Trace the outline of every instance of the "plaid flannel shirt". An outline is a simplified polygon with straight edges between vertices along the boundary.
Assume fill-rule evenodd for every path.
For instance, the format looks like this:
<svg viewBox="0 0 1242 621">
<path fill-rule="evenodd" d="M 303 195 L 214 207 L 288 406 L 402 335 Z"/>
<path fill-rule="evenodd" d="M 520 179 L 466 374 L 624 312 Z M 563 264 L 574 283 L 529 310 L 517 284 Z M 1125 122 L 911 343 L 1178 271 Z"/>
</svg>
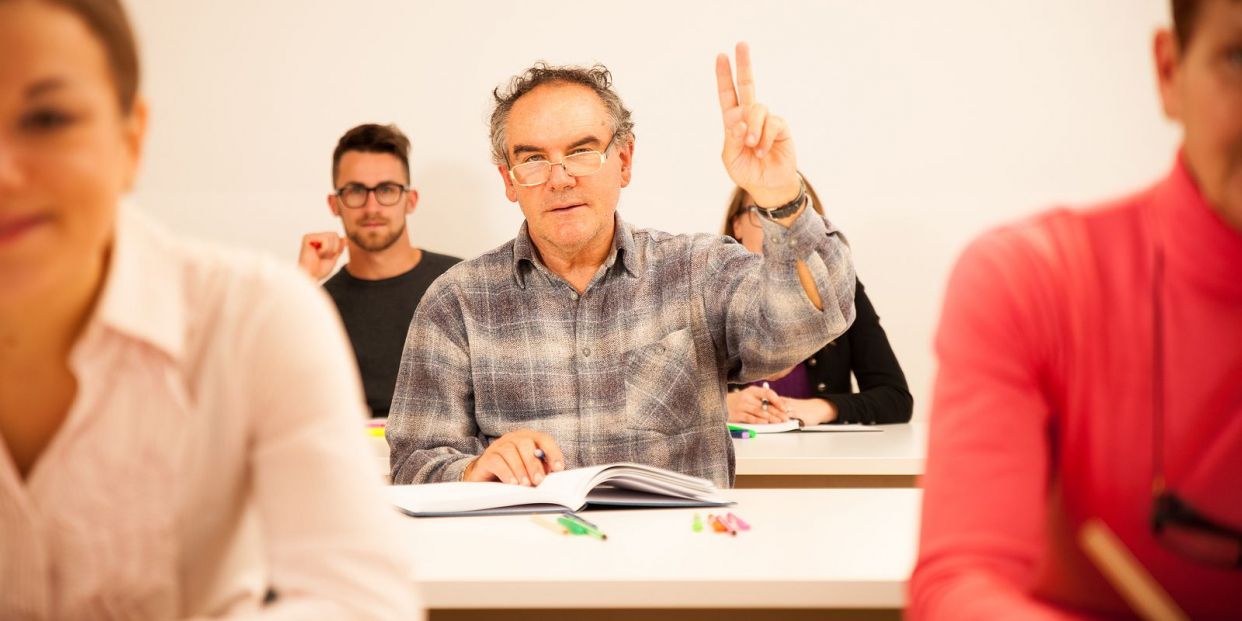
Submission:
<svg viewBox="0 0 1242 621">
<path fill-rule="evenodd" d="M 613 249 L 582 295 L 540 262 L 523 223 L 517 237 L 499 248 L 454 266 L 429 288 L 416 311 L 408 333 L 387 426 L 393 483 L 459 481 L 467 464 L 493 440 L 513 430 L 532 429 L 550 434 L 562 448 L 569 468 L 623 461 L 646 463 L 732 485 L 735 467 L 725 404 L 726 384 L 753 381 L 797 364 L 846 331 L 853 319 L 854 272 L 845 240 L 828 221 L 807 208 L 789 229 L 765 221 L 764 255 L 755 255 L 727 237 L 706 234 L 680 235 L 631 228 L 617 216 Z M 825 306 L 821 312 L 811 304 L 796 274 L 797 258 L 806 262 Z"/>
</svg>

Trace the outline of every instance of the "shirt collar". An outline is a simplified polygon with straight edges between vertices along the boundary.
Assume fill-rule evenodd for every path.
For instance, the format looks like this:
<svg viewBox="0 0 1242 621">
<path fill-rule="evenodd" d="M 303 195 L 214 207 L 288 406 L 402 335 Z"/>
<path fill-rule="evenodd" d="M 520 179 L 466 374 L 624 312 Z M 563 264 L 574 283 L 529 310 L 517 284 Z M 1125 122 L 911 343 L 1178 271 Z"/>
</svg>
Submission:
<svg viewBox="0 0 1242 621">
<path fill-rule="evenodd" d="M 1237 266 L 1242 264 L 1242 233 L 1232 228 L 1206 200 L 1186 162 L 1184 153 L 1179 153 L 1173 171 L 1156 187 L 1153 197 L 1155 234 L 1162 246 L 1170 268 L 1186 274 L 1191 278 L 1213 290 L 1233 297 L 1242 296 L 1242 279 L 1237 278 Z"/>
<path fill-rule="evenodd" d="M 615 215 L 614 251 L 609 258 L 608 264 L 610 268 L 619 256 L 623 266 L 630 276 L 637 277 L 641 270 L 638 248 L 633 238 L 633 232 L 631 226 Z"/>
<path fill-rule="evenodd" d="M 619 258 L 624 268 L 629 275 L 636 277 L 641 270 L 640 260 L 631 227 L 614 212 L 614 237 L 611 250 L 603 265 L 611 269 Z M 513 245 L 513 259 L 512 270 L 514 279 L 520 288 L 526 288 L 526 276 L 530 269 L 536 269 L 542 266 L 537 256 L 535 247 L 529 236 L 528 222 L 523 221 Z"/>
<path fill-rule="evenodd" d="M 182 357 L 185 345 L 185 287 L 179 275 L 179 264 L 175 259 L 176 254 L 169 240 L 169 234 L 127 205 L 122 205 L 118 213 L 108 271 L 98 308 L 93 322 L 100 327 L 149 344 L 174 359 Z"/>
</svg>

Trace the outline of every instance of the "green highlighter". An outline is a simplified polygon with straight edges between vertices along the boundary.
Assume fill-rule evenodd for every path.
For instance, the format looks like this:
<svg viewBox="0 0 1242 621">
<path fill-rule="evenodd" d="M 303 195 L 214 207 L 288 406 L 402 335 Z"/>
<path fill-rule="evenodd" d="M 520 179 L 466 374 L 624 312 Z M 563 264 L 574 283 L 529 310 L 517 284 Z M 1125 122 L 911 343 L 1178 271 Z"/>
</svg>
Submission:
<svg viewBox="0 0 1242 621">
<path fill-rule="evenodd" d="M 588 535 L 604 541 L 608 537 L 596 528 L 566 515 L 563 515 L 557 518 L 557 522 L 567 530 L 570 534 L 577 535 Z"/>
</svg>

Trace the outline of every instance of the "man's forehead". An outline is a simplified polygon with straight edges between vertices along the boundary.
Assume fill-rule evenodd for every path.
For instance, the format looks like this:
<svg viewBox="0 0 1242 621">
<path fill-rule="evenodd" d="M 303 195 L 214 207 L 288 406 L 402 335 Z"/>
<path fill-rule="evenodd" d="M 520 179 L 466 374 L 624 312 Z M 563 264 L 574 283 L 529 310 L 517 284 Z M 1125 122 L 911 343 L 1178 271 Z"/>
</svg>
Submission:
<svg viewBox="0 0 1242 621">
<path fill-rule="evenodd" d="M 369 152 L 350 150 L 342 154 L 338 168 L 338 180 L 342 182 L 355 181 L 396 181 L 400 182 L 405 178 L 406 174 L 404 167 L 399 159 L 394 154 L 383 152 Z"/>
<path fill-rule="evenodd" d="M 342 154 L 340 162 L 341 169 L 373 170 L 394 169 L 403 172 L 403 167 L 399 158 L 391 153 L 383 152 L 370 152 L 351 150 Z"/>
<path fill-rule="evenodd" d="M 542 147 L 560 146 L 579 141 L 587 136 L 606 141 L 610 125 L 608 112 L 599 96 L 585 86 L 574 84 L 552 84 L 537 87 L 515 102 L 507 121 L 507 132 L 510 146 L 519 144 Z"/>
<path fill-rule="evenodd" d="M 1195 29 L 1195 35 L 1190 36 L 1192 44 L 1200 31 L 1215 30 L 1218 34 L 1235 35 L 1242 27 L 1242 0 L 1222 0 L 1217 2 L 1205 2 L 1196 20 Z M 1212 26 L 1217 26 L 1213 30 Z"/>
</svg>

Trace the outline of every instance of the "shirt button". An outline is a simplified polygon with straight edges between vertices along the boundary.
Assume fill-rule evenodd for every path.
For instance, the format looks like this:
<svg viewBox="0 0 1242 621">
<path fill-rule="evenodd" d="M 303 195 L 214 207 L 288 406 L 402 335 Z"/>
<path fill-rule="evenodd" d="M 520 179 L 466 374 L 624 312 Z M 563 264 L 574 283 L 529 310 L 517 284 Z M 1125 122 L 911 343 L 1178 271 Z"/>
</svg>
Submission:
<svg viewBox="0 0 1242 621">
<path fill-rule="evenodd" d="M 824 383 L 818 383 L 816 387 L 817 392 L 825 392 L 826 390 L 826 384 Z"/>
<path fill-rule="evenodd" d="M 816 358 L 812 358 L 807 361 L 807 365 L 811 367 L 815 367 L 817 364 L 817 360 Z"/>
<path fill-rule="evenodd" d="M 789 246 L 791 247 L 795 247 L 797 246 L 797 242 L 794 240 L 790 240 L 789 242 Z"/>
<path fill-rule="evenodd" d="M 584 357 L 590 357 L 591 353 L 591 352 L 590 348 L 583 348 L 582 352 Z"/>
<path fill-rule="evenodd" d="M 579 294 L 575 292 L 571 292 L 570 295 L 570 299 L 576 302 L 579 298 Z"/>
</svg>

